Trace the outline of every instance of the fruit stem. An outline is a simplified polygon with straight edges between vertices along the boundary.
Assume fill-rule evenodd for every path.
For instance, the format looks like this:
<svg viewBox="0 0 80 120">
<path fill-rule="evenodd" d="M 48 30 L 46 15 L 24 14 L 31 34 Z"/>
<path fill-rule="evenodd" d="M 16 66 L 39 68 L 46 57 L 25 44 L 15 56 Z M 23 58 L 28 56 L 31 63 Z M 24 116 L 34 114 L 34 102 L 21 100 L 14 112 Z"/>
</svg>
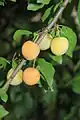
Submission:
<svg viewBox="0 0 80 120">
<path fill-rule="evenodd" d="M 35 68 L 36 59 L 34 59 L 33 62 L 33 68 Z"/>
</svg>

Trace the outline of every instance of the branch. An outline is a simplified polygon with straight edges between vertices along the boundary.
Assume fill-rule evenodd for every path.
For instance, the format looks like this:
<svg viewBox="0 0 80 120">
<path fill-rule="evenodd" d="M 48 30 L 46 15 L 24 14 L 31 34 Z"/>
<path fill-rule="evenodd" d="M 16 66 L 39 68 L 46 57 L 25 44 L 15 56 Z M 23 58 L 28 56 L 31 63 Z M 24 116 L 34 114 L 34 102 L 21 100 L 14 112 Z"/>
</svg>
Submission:
<svg viewBox="0 0 80 120">
<path fill-rule="evenodd" d="M 57 21 L 60 16 L 66 7 L 69 2 L 69 0 L 65 0 L 63 4 L 59 10 L 54 17 L 53 21 L 47 26 L 47 29 L 50 30 L 54 25 Z"/>
<path fill-rule="evenodd" d="M 65 0 L 63 4 L 59 10 L 54 17 L 52 22 L 47 26 L 42 34 L 42 36 L 41 34 L 38 40 L 37 39 L 37 44 L 39 44 L 40 43 L 42 39 L 45 35 L 44 33 L 48 32 L 55 24 L 64 10 L 69 2 L 69 0 Z"/>
<path fill-rule="evenodd" d="M 53 20 L 45 29 L 39 37 L 37 41 L 36 42 L 38 45 L 40 43 L 42 39 L 45 35 L 45 33 L 49 31 L 55 24 L 62 13 L 63 11 L 66 7 L 69 1 L 70 0 L 65 0 L 63 4 L 63 6 L 61 6 L 61 7 L 57 13 L 56 14 Z M 23 59 L 22 61 L 14 71 L 7 82 L 5 84 L 2 88 L 5 90 L 6 89 L 7 90 L 9 86 L 10 83 L 13 79 L 17 73 L 22 67 L 26 61 L 26 60 Z"/>
<path fill-rule="evenodd" d="M 21 62 L 11 75 L 7 81 L 2 88 L 5 90 L 9 89 L 8 88 L 10 83 L 16 75 L 17 73 L 22 67 L 26 61 L 26 60 L 23 59 Z"/>
</svg>

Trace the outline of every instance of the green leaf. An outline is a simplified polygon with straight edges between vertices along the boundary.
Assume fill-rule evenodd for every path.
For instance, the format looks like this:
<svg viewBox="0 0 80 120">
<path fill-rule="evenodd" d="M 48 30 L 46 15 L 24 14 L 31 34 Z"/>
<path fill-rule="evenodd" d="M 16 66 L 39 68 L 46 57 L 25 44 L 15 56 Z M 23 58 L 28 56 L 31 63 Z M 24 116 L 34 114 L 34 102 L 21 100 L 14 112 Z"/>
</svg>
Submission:
<svg viewBox="0 0 80 120">
<path fill-rule="evenodd" d="M 62 3 L 62 1 L 61 1 L 55 5 L 53 9 L 53 12 L 57 12 L 56 11 Z"/>
<path fill-rule="evenodd" d="M 0 119 L 1 119 L 7 115 L 8 115 L 9 112 L 5 110 L 5 109 L 1 104 L 0 107 Z"/>
<path fill-rule="evenodd" d="M 79 0 L 78 5 L 78 15 L 79 25 L 80 23 L 80 0 Z"/>
<path fill-rule="evenodd" d="M 28 36 L 32 34 L 32 32 L 27 30 L 18 30 L 14 33 L 13 38 L 15 40 L 20 40 L 23 35 L 24 35 Z"/>
<path fill-rule="evenodd" d="M 28 10 L 36 11 L 43 7 L 45 5 L 42 4 L 38 5 L 40 4 L 35 4 L 29 3 L 27 7 Z"/>
<path fill-rule="evenodd" d="M 37 0 L 37 3 L 48 4 L 50 4 L 48 3 L 52 0 Z"/>
<path fill-rule="evenodd" d="M 45 78 L 45 79 L 51 89 L 52 87 L 54 74 L 55 72 L 55 70 L 52 65 L 52 64 L 48 62 L 41 58 L 40 59 L 39 58 L 37 62 L 38 62 L 39 69 L 42 74 Z"/>
<path fill-rule="evenodd" d="M 52 6 L 47 9 L 46 10 L 43 15 L 42 18 L 43 23 L 46 19 L 47 19 L 51 12 L 51 10 L 53 6 Z"/>
<path fill-rule="evenodd" d="M 12 67 L 14 70 L 17 66 L 17 64 L 15 60 L 13 58 L 12 63 Z"/>
<path fill-rule="evenodd" d="M 34 32 L 33 35 L 33 41 L 36 41 L 37 40 L 39 36 L 37 32 Z"/>
<path fill-rule="evenodd" d="M 8 96 L 5 92 L 1 97 L 2 101 L 7 102 L 8 98 Z"/>
<path fill-rule="evenodd" d="M 1 68 L 5 69 L 7 65 L 8 63 L 9 65 L 9 61 L 2 57 L 0 57 L 0 69 L 3 69 Z"/>
<path fill-rule="evenodd" d="M 51 59 L 60 64 L 62 64 L 62 56 L 55 56 L 49 53 L 50 54 L 48 54 Z"/>
<path fill-rule="evenodd" d="M 2 101 L 7 102 L 8 98 L 8 96 L 6 92 L 2 89 L 0 89 L 0 96 L 2 100 Z"/>
<path fill-rule="evenodd" d="M 73 92 L 80 94 L 80 73 L 78 73 L 72 80 L 72 88 Z"/>
<path fill-rule="evenodd" d="M 53 20 L 53 17 L 51 17 L 48 22 L 48 26 Z"/>
<path fill-rule="evenodd" d="M 61 36 L 66 37 L 67 38 L 69 42 L 69 46 L 68 50 L 66 54 L 71 57 L 72 57 L 73 49 L 74 51 L 77 41 L 77 37 L 73 30 L 70 28 L 66 26 L 62 26 L 61 32 Z"/>
</svg>

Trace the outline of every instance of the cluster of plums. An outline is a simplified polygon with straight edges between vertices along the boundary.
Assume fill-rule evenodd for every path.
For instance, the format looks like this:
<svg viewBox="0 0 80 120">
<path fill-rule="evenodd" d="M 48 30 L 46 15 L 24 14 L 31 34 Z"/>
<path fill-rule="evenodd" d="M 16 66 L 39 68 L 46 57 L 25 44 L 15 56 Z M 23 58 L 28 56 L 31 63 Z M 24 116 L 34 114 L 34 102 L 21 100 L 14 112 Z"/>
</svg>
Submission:
<svg viewBox="0 0 80 120">
<path fill-rule="evenodd" d="M 33 60 L 37 58 L 40 52 L 40 50 L 46 50 L 50 48 L 52 53 L 55 55 L 60 56 L 66 53 L 68 49 L 69 45 L 69 43 L 67 39 L 68 38 L 62 37 L 56 37 L 53 39 L 51 35 L 47 33 L 42 40 L 39 45 L 36 43 L 32 41 L 26 41 L 22 46 L 22 53 L 23 57 L 27 60 Z M 28 85 L 33 85 L 37 84 L 40 79 L 40 75 L 39 71 L 35 68 L 31 67 L 27 68 L 23 71 L 21 69 L 14 78 L 11 83 L 11 85 L 19 85 L 22 81 L 26 82 L 24 83 Z M 14 70 L 13 68 L 11 69 L 10 69 L 7 75 L 7 79 L 8 79 L 10 75 L 11 75 Z"/>
</svg>

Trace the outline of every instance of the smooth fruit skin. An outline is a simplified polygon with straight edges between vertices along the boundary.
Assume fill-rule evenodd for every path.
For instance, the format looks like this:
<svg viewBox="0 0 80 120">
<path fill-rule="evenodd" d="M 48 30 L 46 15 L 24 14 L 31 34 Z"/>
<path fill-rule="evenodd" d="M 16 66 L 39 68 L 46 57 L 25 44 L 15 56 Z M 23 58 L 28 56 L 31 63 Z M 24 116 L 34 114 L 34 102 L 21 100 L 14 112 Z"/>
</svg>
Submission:
<svg viewBox="0 0 80 120">
<path fill-rule="evenodd" d="M 51 45 L 51 52 L 56 55 L 59 56 L 65 54 L 67 51 L 69 46 L 69 42 L 68 42 L 67 38 L 63 37 L 57 37 L 53 39 Z"/>
<path fill-rule="evenodd" d="M 40 50 L 39 45 L 31 41 L 28 41 L 24 43 L 22 47 L 22 55 L 23 55 L 25 59 L 29 60 L 33 60 L 33 59 L 37 58 L 38 54 L 39 56 Z"/>
<path fill-rule="evenodd" d="M 16 75 L 13 80 L 12 80 L 10 84 L 14 86 L 18 85 L 22 83 L 22 75 L 23 71 L 21 69 Z M 15 70 L 12 68 L 8 71 L 7 78 L 8 80 L 10 76 L 13 72 Z"/>
<path fill-rule="evenodd" d="M 37 83 L 40 79 L 40 75 L 39 71 L 35 68 L 28 68 L 24 70 L 23 75 L 23 81 L 28 85 L 33 85 L 37 84 Z"/>
<path fill-rule="evenodd" d="M 51 44 L 52 38 L 52 36 L 51 35 L 47 33 L 43 38 L 39 45 L 41 50 L 45 50 L 49 49 Z"/>
</svg>

